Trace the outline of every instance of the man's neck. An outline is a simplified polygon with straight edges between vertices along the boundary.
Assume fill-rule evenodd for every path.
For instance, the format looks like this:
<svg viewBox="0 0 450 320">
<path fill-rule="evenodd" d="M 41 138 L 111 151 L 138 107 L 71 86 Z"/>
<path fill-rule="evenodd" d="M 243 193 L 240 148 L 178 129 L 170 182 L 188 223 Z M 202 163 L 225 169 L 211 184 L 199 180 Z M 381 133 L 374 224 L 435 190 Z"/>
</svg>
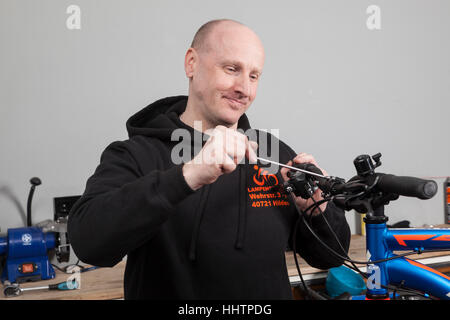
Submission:
<svg viewBox="0 0 450 320">
<path fill-rule="evenodd" d="M 193 128 L 198 129 L 199 126 L 194 123 L 199 121 L 201 124 L 201 131 L 204 132 L 210 129 L 214 129 L 218 125 L 221 123 L 214 123 L 208 119 L 201 113 L 199 109 L 195 107 L 189 98 L 187 104 L 185 111 L 180 115 L 180 120 L 187 125 Z M 237 129 L 237 123 L 231 126 L 226 126 L 232 129 Z"/>
</svg>

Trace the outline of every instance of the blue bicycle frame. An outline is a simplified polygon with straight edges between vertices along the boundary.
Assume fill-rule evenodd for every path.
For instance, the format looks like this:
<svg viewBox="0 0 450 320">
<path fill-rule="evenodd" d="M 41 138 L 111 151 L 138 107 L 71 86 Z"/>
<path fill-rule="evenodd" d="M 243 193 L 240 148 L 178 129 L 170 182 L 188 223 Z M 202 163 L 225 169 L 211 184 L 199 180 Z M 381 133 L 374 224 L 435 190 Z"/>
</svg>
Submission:
<svg viewBox="0 0 450 320">
<path fill-rule="evenodd" d="M 403 257 L 368 265 L 367 270 L 368 275 L 366 299 L 389 299 L 389 293 L 387 287 L 389 284 L 402 286 L 420 291 L 427 295 L 441 299 L 445 299 L 450 300 L 450 277 L 416 261 Z M 424 250 L 441 250 L 450 249 L 450 229 L 391 229 L 387 227 L 385 222 L 366 220 L 366 244 L 367 254 L 369 261 L 376 261 L 394 257 L 393 251 L 415 251 L 419 253 Z"/>
</svg>

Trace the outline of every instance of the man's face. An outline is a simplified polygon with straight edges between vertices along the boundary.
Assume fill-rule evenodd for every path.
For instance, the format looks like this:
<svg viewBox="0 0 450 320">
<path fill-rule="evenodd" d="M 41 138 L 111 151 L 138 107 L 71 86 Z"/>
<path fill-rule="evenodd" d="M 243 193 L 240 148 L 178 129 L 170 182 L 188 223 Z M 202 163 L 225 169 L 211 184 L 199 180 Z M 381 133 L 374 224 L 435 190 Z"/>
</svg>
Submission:
<svg viewBox="0 0 450 320">
<path fill-rule="evenodd" d="M 260 41 L 254 33 L 244 26 L 229 24 L 216 26 L 209 36 L 207 48 L 197 51 L 198 60 L 193 69 L 191 80 L 191 95 L 202 117 L 214 125 L 224 125 L 228 127 L 235 125 L 241 116 L 249 107 L 255 98 L 258 84 L 264 62 L 264 50 Z"/>
</svg>

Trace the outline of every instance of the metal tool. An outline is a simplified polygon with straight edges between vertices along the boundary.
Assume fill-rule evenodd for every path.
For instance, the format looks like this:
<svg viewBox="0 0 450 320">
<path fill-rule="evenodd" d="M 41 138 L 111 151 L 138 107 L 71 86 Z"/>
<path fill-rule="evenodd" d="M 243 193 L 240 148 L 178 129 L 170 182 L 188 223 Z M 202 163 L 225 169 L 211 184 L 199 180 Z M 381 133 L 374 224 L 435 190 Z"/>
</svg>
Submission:
<svg viewBox="0 0 450 320">
<path fill-rule="evenodd" d="M 321 175 L 316 173 L 291 166 L 284 164 L 283 164 L 270 160 L 259 157 L 256 157 L 256 159 L 261 161 L 270 163 L 283 167 L 288 168 L 292 170 L 299 171 L 311 175 L 322 178 L 327 179 L 331 179 L 332 177 Z"/>
<path fill-rule="evenodd" d="M 53 284 L 45 286 L 25 288 L 21 288 L 18 283 L 9 284 L 5 286 L 4 290 L 4 294 L 7 298 L 21 295 L 22 293 L 26 291 L 45 290 L 73 290 L 78 289 L 79 285 L 75 278 L 70 281 L 66 281 L 55 284 Z"/>
</svg>

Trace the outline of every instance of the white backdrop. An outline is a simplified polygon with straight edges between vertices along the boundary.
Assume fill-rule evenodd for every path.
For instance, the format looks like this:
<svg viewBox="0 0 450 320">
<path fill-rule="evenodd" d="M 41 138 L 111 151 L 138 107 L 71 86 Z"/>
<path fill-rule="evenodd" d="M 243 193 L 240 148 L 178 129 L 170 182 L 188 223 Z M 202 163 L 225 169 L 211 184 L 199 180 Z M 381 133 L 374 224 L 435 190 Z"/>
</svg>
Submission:
<svg viewBox="0 0 450 320">
<path fill-rule="evenodd" d="M 352 161 L 359 154 L 383 153 L 381 172 L 422 177 L 442 177 L 450 174 L 450 151 L 446 126 L 450 117 L 450 14 L 450 1 L 368 1 L 362 0 L 282 1 L 166 1 L 56 0 L 30 1 L 0 0 L 0 225 L 2 235 L 8 228 L 23 226 L 30 177 L 39 176 L 44 183 L 36 189 L 33 207 L 33 222 L 53 218 L 53 197 L 81 195 L 87 179 L 94 171 L 102 151 L 112 141 L 126 139 L 125 121 L 135 112 L 161 97 L 188 93 L 183 67 L 184 55 L 198 26 L 209 20 L 219 18 L 236 19 L 253 28 L 261 38 L 266 48 L 266 62 L 256 101 L 248 112 L 253 128 L 280 129 L 280 137 L 297 151 L 311 153 L 330 174 L 350 178 L 354 173 Z M 442 178 L 436 178 L 440 193 L 430 201 L 403 198 L 387 208 L 391 223 L 407 218 L 415 226 L 444 223 Z M 79 21 L 73 11 L 66 12 L 71 4 L 80 9 Z M 367 10 L 373 4 L 379 9 L 379 15 Z M 347 214 L 351 227 L 355 231 L 353 214 Z"/>
</svg>

